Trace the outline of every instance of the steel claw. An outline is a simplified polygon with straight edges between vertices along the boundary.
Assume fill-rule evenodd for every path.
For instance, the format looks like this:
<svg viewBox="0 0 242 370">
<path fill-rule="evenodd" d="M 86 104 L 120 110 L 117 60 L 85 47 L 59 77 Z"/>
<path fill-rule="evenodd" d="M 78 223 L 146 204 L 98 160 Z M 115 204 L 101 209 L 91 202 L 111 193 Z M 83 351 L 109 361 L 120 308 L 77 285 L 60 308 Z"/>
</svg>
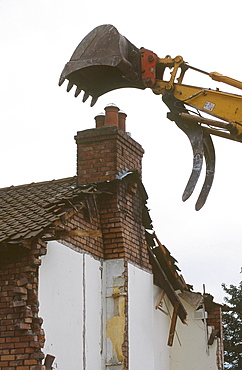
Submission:
<svg viewBox="0 0 242 370">
<path fill-rule="evenodd" d="M 204 131 L 203 135 L 203 139 L 204 155 L 206 163 L 206 171 L 205 180 L 201 191 L 195 206 L 195 208 L 197 211 L 201 209 L 205 203 L 209 193 L 212 186 L 213 181 L 215 172 L 215 151 L 213 143 L 210 135 Z"/>
<path fill-rule="evenodd" d="M 182 102 L 176 99 L 171 94 L 167 94 L 163 95 L 163 100 L 171 111 L 167 116 L 170 120 L 174 121 L 179 128 L 187 135 L 191 144 L 193 152 L 193 166 L 191 174 L 183 194 L 182 199 L 184 202 L 190 197 L 194 190 L 202 170 L 203 161 L 203 157 L 205 157 L 206 165 L 206 174 L 204 183 L 195 206 L 196 211 L 201 209 L 205 203 L 213 182 L 215 170 L 215 152 L 212 140 L 209 134 L 204 130 L 202 126 L 197 123 L 191 123 L 180 115 L 181 113 L 188 112 Z"/>
<path fill-rule="evenodd" d="M 191 144 L 193 152 L 193 165 L 191 174 L 182 196 L 182 200 L 185 201 L 190 197 L 194 190 L 201 173 L 203 162 L 203 153 L 204 155 L 203 146 L 203 131 L 200 125 L 189 125 L 181 120 L 177 119 L 176 122 L 177 126 L 187 135 Z"/>
</svg>

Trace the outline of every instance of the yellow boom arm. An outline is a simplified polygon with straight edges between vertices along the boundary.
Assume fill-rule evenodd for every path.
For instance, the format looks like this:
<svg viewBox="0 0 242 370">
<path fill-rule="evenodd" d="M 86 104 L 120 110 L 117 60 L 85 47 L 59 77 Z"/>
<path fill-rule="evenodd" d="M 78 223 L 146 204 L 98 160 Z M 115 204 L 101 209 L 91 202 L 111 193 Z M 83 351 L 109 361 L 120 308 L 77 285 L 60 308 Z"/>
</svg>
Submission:
<svg viewBox="0 0 242 370">
<path fill-rule="evenodd" d="M 162 76 L 166 67 L 172 69 L 170 81 L 165 81 L 158 76 L 151 88 L 155 94 L 165 94 L 169 92 L 178 100 L 190 106 L 226 122 L 227 124 L 217 122 L 216 126 L 214 125 L 214 121 L 207 119 L 206 122 L 198 119 L 198 117 L 195 119 L 190 121 L 198 122 L 217 127 L 221 128 L 229 135 L 221 135 L 221 130 L 210 131 L 210 133 L 238 141 L 242 140 L 242 96 L 211 89 L 188 85 L 182 84 L 185 73 L 187 69 L 192 69 L 208 75 L 214 80 L 225 83 L 236 88 L 242 89 L 242 82 L 215 72 L 209 73 L 190 66 L 183 62 L 183 58 L 179 56 L 173 59 L 168 56 L 167 58 L 157 60 L 157 71 L 162 70 Z M 176 76 L 180 67 L 181 71 L 179 78 Z M 178 82 L 175 84 L 176 77 Z"/>
</svg>

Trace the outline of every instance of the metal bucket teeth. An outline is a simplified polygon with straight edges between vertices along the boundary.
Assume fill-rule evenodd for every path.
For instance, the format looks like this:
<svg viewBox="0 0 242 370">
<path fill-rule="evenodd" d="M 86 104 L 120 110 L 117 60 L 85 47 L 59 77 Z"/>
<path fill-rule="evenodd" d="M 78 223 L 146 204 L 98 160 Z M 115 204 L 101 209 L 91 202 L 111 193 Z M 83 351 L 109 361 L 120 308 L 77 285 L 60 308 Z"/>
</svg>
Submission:
<svg viewBox="0 0 242 370">
<path fill-rule="evenodd" d="M 81 93 L 82 89 L 78 87 L 77 86 L 74 96 L 77 97 L 79 97 L 77 96 Z"/>
<path fill-rule="evenodd" d="M 86 90 L 85 93 L 84 93 L 82 101 L 83 103 L 86 102 L 87 98 L 88 100 L 89 94 Z"/>
<path fill-rule="evenodd" d="M 67 86 L 67 92 L 69 92 L 72 88 L 74 85 L 73 83 L 69 81 L 68 85 Z"/>
<path fill-rule="evenodd" d="M 142 79 L 141 66 L 141 57 L 140 50 L 132 44 L 129 40 L 122 36 L 114 26 L 108 24 L 99 26 L 94 29 L 83 39 L 74 52 L 70 60 L 65 66 L 60 76 L 59 85 L 61 86 L 66 78 L 70 81 L 68 85 L 72 83 L 79 87 L 81 90 L 88 91 L 93 98 L 90 106 L 94 105 L 98 97 L 108 92 L 119 88 L 130 87 L 145 89 Z"/>
</svg>

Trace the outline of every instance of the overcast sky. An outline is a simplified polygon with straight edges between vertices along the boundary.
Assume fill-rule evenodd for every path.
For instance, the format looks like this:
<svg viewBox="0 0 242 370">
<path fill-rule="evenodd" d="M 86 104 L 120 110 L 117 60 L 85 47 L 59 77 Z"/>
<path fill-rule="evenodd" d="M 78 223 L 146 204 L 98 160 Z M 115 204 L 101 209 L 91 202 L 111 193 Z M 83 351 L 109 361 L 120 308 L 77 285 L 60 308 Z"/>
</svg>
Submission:
<svg viewBox="0 0 242 370">
<path fill-rule="evenodd" d="M 185 280 L 194 286 L 194 290 L 202 292 L 204 283 L 207 291 L 212 294 L 217 302 L 221 302 L 224 294 L 220 283 L 237 284 L 241 279 L 241 232 L 242 144 L 214 137 L 217 162 L 214 183 L 206 205 L 197 213 L 194 206 L 203 182 L 203 175 L 194 195 L 184 204 L 181 199 L 192 165 L 192 152 L 188 139 L 175 125 L 166 118 L 167 109 L 160 97 L 155 95 L 149 90 L 128 89 L 118 90 L 102 96 L 94 107 L 90 109 L 90 102 L 82 103 L 82 95 L 74 99 L 74 89 L 69 94 L 65 90 L 66 86 L 58 87 L 59 76 L 64 66 L 81 40 L 96 26 L 107 23 L 112 24 L 135 45 L 152 50 L 161 58 L 168 54 L 173 57 L 180 55 L 191 65 L 209 72 L 215 71 L 242 81 L 241 62 L 241 4 L 239 0 L 227 2 L 212 0 L 199 3 L 190 0 L 183 2 L 175 0 L 171 2 L 159 1 L 148 3 L 125 1 L 116 3 L 112 1 L 48 0 L 0 0 L 0 53 L 1 59 L 0 108 L 0 147 L 1 169 L 0 187 L 30 183 L 73 176 L 76 170 L 76 148 L 74 137 L 77 131 L 94 127 L 94 116 L 101 112 L 108 103 L 114 103 L 127 114 L 127 131 L 131 132 L 133 138 L 143 146 L 145 153 L 143 164 L 143 181 L 149 196 L 149 206 L 155 230 L 160 240 L 177 260 Z M 199 86 L 216 88 L 241 95 L 241 91 L 210 80 L 207 76 L 192 72 L 184 82 Z"/>
</svg>

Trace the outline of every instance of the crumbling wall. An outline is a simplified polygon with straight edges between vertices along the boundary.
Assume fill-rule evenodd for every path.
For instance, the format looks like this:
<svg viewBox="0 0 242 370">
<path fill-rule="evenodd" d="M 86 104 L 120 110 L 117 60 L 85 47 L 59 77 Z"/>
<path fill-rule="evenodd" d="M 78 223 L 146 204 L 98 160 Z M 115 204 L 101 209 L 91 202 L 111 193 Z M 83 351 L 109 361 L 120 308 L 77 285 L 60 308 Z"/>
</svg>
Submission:
<svg viewBox="0 0 242 370">
<path fill-rule="evenodd" d="M 44 243 L 36 243 L 32 249 L 28 249 L 19 247 L 5 247 L 5 251 L 1 253 L 0 266 L 0 341 L 1 345 L 0 356 L 0 368 L 3 370 L 13 370 L 17 369 L 26 370 L 43 370 L 41 364 L 44 357 L 42 350 L 45 340 L 45 335 L 41 326 L 43 320 L 39 317 L 38 284 L 38 270 L 41 262 L 38 257 L 46 252 Z"/>
</svg>

